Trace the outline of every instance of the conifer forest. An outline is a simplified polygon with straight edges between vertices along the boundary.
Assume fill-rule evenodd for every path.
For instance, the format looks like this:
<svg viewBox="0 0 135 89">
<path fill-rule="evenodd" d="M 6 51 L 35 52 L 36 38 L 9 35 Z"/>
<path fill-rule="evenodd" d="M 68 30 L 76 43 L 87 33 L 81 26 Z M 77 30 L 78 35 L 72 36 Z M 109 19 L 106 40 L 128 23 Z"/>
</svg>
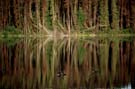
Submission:
<svg viewBox="0 0 135 89">
<path fill-rule="evenodd" d="M 83 30 L 89 32 L 91 32 L 87 30 L 92 30 L 92 32 L 96 32 L 102 29 L 105 30 L 112 29 L 110 30 L 115 30 L 132 29 L 133 33 L 135 30 L 135 1 L 133 0 L 1 0 L 0 3 L 0 28 L 2 29 L 6 27 L 7 26 L 13 26 L 20 29 L 25 33 L 33 32 L 34 33 L 41 32 L 47 34 L 51 33 L 52 32 L 66 33 L 77 32 L 83 32 Z"/>
</svg>

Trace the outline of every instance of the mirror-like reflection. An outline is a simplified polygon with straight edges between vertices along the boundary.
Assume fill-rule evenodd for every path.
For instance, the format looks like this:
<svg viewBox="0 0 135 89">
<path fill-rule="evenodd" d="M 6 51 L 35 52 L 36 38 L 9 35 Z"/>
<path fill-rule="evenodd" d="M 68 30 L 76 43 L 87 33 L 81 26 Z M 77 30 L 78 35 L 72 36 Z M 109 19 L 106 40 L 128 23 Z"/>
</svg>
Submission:
<svg viewBox="0 0 135 89">
<path fill-rule="evenodd" d="M 57 39 L 52 40 L 48 38 L 36 39 L 27 39 L 25 38 L 20 40 L 13 44 L 10 44 L 10 42 L 0 41 L 0 89 L 43 89 L 47 88 L 62 89 L 74 88 L 78 89 L 79 88 L 83 89 L 90 88 L 88 89 L 99 88 L 123 88 L 128 87 L 132 88 L 135 87 L 135 40 L 129 41 L 131 40 L 113 40 L 93 38 L 91 39 L 75 39 L 71 38 Z"/>
</svg>

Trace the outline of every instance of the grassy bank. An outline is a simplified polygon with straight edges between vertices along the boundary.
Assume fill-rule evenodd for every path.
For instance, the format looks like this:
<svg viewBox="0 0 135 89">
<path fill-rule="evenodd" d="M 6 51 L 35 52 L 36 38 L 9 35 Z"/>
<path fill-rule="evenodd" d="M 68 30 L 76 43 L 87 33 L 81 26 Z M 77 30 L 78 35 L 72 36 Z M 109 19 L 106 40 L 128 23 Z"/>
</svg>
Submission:
<svg viewBox="0 0 135 89">
<path fill-rule="evenodd" d="M 131 29 L 116 30 L 115 29 L 111 30 L 113 29 L 103 30 L 99 30 L 95 32 L 94 30 L 85 30 L 85 29 L 82 31 L 83 30 L 79 31 L 75 31 L 71 32 L 70 36 L 75 37 L 75 36 L 79 37 L 77 36 L 86 37 L 94 37 L 96 36 L 101 37 L 99 36 L 106 37 L 116 37 L 131 36 L 135 36 L 135 35 L 134 31 L 133 33 Z M 4 28 L 0 33 L 0 37 L 37 37 L 52 36 L 60 36 L 64 35 L 64 37 L 67 36 L 69 36 L 69 34 L 66 34 L 58 32 L 54 33 L 53 30 L 50 35 L 46 35 L 46 34 L 39 32 L 41 33 L 32 33 L 24 34 L 21 30 L 16 28 L 13 26 L 8 26 Z"/>
</svg>

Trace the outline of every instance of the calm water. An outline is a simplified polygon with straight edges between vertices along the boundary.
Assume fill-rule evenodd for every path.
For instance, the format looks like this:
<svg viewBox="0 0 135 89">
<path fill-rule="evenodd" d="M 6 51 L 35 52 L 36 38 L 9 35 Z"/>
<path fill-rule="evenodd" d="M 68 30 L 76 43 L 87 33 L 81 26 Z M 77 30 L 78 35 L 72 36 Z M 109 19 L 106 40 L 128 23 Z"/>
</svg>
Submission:
<svg viewBox="0 0 135 89">
<path fill-rule="evenodd" d="M 135 87 L 135 38 L 112 38 L 108 37 L 106 38 L 65 38 L 61 39 L 41 38 L 28 38 L 30 39 L 25 38 L 21 39 L 21 38 L 8 39 L 8 38 L 0 40 L 0 89 L 84 89 L 107 88 L 121 88 L 130 89 Z"/>
</svg>

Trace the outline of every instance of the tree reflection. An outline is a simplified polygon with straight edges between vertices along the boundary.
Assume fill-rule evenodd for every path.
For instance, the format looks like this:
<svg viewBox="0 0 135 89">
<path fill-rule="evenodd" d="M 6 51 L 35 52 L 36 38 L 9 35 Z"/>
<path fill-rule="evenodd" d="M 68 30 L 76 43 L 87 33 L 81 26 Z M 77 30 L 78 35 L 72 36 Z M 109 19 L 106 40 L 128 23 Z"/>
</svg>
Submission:
<svg viewBox="0 0 135 89">
<path fill-rule="evenodd" d="M 134 87 L 135 85 L 135 67 L 134 69 L 135 61 L 134 51 L 135 47 L 135 41 L 129 42 L 131 41 L 119 41 L 103 39 L 85 40 L 72 38 L 56 39 L 57 38 L 51 39 L 47 38 L 35 39 L 26 39 L 26 38 L 9 47 L 8 43 L 2 42 L 1 41 L 0 48 L 0 84 L 0 88 L 7 89 L 37 89 L 54 88 L 58 89 L 73 88 L 114 88 L 118 87 L 118 88 L 126 86 L 131 83 L 131 86 Z"/>
</svg>

